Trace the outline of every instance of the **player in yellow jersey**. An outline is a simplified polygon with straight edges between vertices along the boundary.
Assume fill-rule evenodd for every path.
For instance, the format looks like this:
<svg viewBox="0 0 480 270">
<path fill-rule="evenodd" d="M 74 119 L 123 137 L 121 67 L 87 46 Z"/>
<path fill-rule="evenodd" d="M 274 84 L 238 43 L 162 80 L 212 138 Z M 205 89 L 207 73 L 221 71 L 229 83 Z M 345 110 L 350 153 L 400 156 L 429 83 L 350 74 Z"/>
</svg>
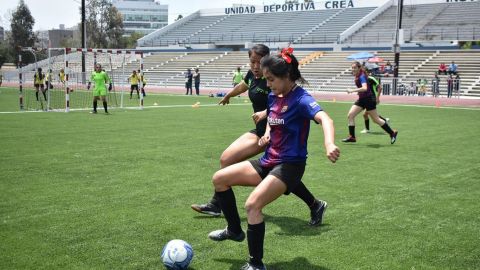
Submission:
<svg viewBox="0 0 480 270">
<path fill-rule="evenodd" d="M 66 81 L 65 77 L 66 78 L 65 74 L 64 69 L 61 69 L 58 75 L 60 83 L 61 83 L 64 88 Z"/>
<path fill-rule="evenodd" d="M 95 64 L 95 71 L 91 75 L 90 81 L 88 85 L 87 89 L 90 89 L 92 80 L 95 85 L 93 91 L 93 110 L 91 113 L 97 114 L 97 102 L 100 98 L 102 100 L 104 108 L 106 114 L 108 114 L 107 103 L 106 94 L 107 96 L 107 91 L 106 84 L 109 83 L 108 91 L 111 91 L 112 87 L 111 81 L 108 75 L 102 68 L 100 64 Z"/>
<path fill-rule="evenodd" d="M 36 94 L 36 100 L 39 101 L 39 95 L 38 97 L 39 90 L 41 90 L 44 97 L 45 101 L 47 100 L 46 93 L 44 85 L 45 75 L 42 71 L 42 68 L 38 68 L 36 73 L 34 75 L 34 86 L 36 91 L 35 96 Z"/>
<path fill-rule="evenodd" d="M 137 70 L 133 70 L 132 74 L 129 76 L 128 81 L 130 82 L 131 86 L 130 99 L 132 99 L 132 95 L 134 90 L 136 90 L 137 94 L 137 98 L 140 98 L 139 93 L 139 88 L 138 83 L 139 85 L 140 78 L 136 71 Z"/>
<path fill-rule="evenodd" d="M 140 80 L 142 83 L 141 92 L 144 97 L 146 96 L 145 89 L 146 84 L 146 80 L 144 74 L 143 75 L 140 69 L 137 72 L 137 73 L 139 76 Z"/>
</svg>

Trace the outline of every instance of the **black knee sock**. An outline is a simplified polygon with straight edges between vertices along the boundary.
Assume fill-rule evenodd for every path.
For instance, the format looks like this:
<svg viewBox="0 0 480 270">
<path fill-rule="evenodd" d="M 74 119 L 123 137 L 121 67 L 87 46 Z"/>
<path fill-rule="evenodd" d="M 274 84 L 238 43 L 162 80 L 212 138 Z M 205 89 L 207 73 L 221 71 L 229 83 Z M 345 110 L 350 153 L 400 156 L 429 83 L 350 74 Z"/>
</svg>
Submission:
<svg viewBox="0 0 480 270">
<path fill-rule="evenodd" d="M 231 188 L 227 190 L 222 192 L 216 192 L 217 197 L 219 200 L 221 209 L 227 221 L 228 225 L 228 230 L 236 234 L 240 233 L 242 231 L 241 227 L 241 223 L 236 204 L 235 194 Z"/>
<path fill-rule="evenodd" d="M 218 197 L 216 191 L 210 201 L 210 203 L 218 207 L 220 207 L 220 205 Z"/>
<path fill-rule="evenodd" d="M 39 101 L 38 92 L 35 93 L 36 96 L 36 100 Z"/>
<path fill-rule="evenodd" d="M 355 126 L 349 126 L 349 132 L 350 136 L 355 138 Z"/>
<path fill-rule="evenodd" d="M 47 101 L 47 99 L 46 92 L 42 92 L 42 93 L 44 97 L 45 101 Z"/>
<path fill-rule="evenodd" d="M 263 257 L 263 251 L 265 231 L 265 224 L 263 221 L 262 223 L 251 225 L 253 224 L 248 224 L 247 235 L 248 246 L 250 258 L 249 262 L 256 266 L 264 266 L 262 261 Z"/>
<path fill-rule="evenodd" d="M 294 194 L 304 201 L 307 205 L 307 206 L 311 207 L 315 202 L 315 198 L 312 194 L 303 183 L 304 182 L 300 182 L 297 186 L 292 192 Z"/>
<path fill-rule="evenodd" d="M 93 101 L 93 111 L 96 112 L 97 110 L 97 101 L 95 101 L 97 100 Z"/>
<path fill-rule="evenodd" d="M 108 112 L 107 106 L 107 102 L 105 101 L 103 101 L 103 105 L 105 113 L 106 112 Z"/>
<path fill-rule="evenodd" d="M 391 136 L 393 135 L 393 131 L 385 121 L 385 123 L 382 127 L 381 125 L 382 129 L 383 129 Z"/>
<path fill-rule="evenodd" d="M 133 92 L 133 90 L 131 90 L 130 94 L 130 98 L 132 98 Z"/>
<path fill-rule="evenodd" d="M 365 129 L 368 130 L 369 130 L 369 121 L 368 117 L 365 121 L 364 119 L 365 123 Z"/>
<path fill-rule="evenodd" d="M 386 123 L 387 120 L 385 118 L 380 115 L 379 114 L 379 118 L 385 121 Z"/>
</svg>

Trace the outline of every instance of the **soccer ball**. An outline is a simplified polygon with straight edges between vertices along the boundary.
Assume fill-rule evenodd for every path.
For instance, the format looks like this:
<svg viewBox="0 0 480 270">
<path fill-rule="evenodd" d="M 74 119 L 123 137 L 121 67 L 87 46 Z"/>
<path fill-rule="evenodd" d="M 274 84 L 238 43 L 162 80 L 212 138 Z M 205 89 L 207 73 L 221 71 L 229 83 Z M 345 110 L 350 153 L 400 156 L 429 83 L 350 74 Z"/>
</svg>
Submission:
<svg viewBox="0 0 480 270">
<path fill-rule="evenodd" d="M 161 258 L 163 263 L 168 270 L 183 270 L 187 269 L 192 259 L 194 254 L 191 245 L 186 242 L 182 240 L 170 240 L 164 247 L 161 254 Z"/>
</svg>

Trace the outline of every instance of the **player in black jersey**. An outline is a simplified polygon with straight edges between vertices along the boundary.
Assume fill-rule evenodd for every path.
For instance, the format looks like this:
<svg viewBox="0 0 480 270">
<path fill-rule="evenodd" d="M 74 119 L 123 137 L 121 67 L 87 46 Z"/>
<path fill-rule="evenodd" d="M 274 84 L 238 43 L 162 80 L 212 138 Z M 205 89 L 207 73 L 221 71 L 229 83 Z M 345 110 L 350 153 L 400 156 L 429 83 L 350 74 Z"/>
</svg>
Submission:
<svg viewBox="0 0 480 270">
<path fill-rule="evenodd" d="M 254 111 L 252 118 L 255 123 L 256 128 L 242 135 L 233 142 L 222 154 L 220 160 L 220 164 L 221 168 L 246 160 L 264 151 L 265 147 L 258 144 L 259 140 L 265 133 L 267 122 L 267 104 L 268 96 L 271 91 L 267 86 L 267 82 L 260 67 L 260 61 L 262 57 L 270 54 L 269 48 L 262 44 L 258 44 L 249 49 L 250 69 L 242 82 L 237 85 L 228 93 L 222 99 L 219 104 L 224 105 L 229 104 L 230 97 L 235 97 L 247 91 Z M 302 182 L 292 193 L 300 198 L 309 206 L 311 214 L 311 219 L 309 223 L 312 226 L 317 226 L 321 224 L 324 212 L 327 207 L 327 203 L 321 200 L 317 200 L 306 187 Z M 210 202 L 203 204 L 192 204 L 192 209 L 198 212 L 214 216 L 220 216 L 221 212 L 218 198 L 215 193 Z"/>
</svg>

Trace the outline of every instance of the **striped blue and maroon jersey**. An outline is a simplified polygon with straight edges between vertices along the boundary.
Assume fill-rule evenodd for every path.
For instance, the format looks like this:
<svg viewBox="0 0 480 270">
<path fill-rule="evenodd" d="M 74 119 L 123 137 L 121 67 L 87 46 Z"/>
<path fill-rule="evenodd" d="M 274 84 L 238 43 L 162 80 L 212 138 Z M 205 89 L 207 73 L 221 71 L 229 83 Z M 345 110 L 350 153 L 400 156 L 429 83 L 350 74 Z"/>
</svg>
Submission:
<svg viewBox="0 0 480 270">
<path fill-rule="evenodd" d="M 308 92 L 300 87 L 293 90 L 283 97 L 279 97 L 270 92 L 268 99 L 267 119 L 270 126 L 270 143 L 266 149 L 264 155 L 260 159 L 261 166 L 272 167 L 281 163 L 288 162 L 305 162 L 307 158 L 307 143 L 310 127 L 310 120 L 313 120 L 315 116 L 322 108 Z"/>
</svg>

